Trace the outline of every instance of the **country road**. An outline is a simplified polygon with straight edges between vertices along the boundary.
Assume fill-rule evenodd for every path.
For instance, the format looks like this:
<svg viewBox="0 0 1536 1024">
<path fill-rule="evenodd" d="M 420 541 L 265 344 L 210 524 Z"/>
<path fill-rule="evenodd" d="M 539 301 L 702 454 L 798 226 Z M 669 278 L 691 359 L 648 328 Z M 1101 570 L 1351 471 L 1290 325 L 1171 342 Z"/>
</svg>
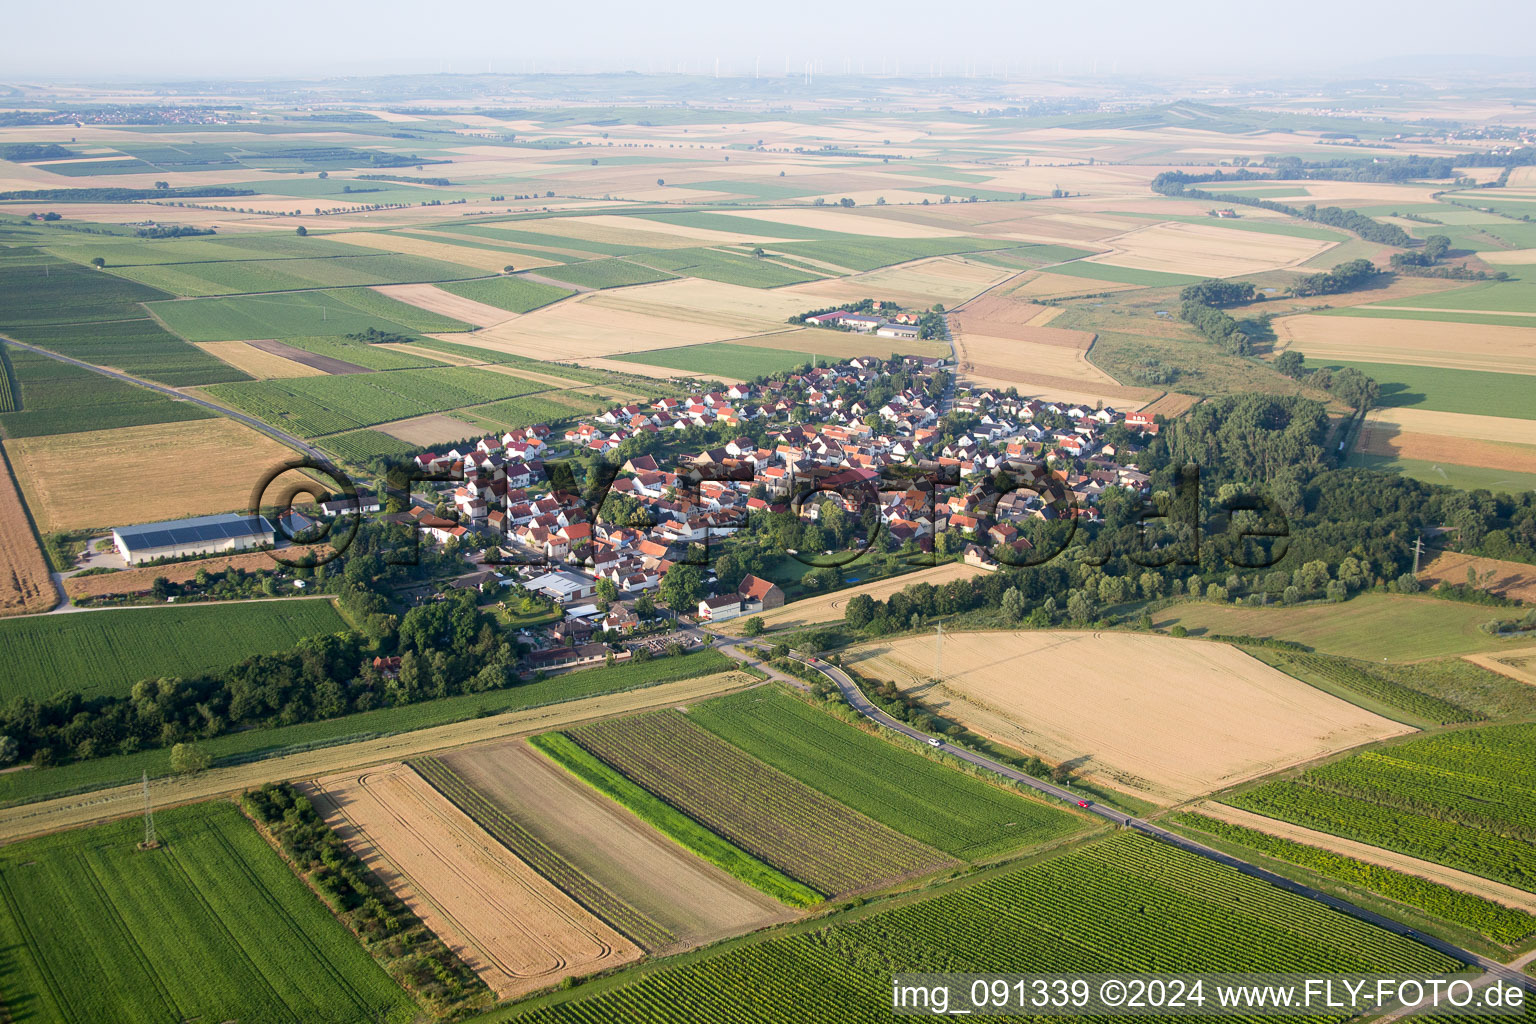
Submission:
<svg viewBox="0 0 1536 1024">
<path fill-rule="evenodd" d="M 271 426 L 256 418 L 205 399 L 183 393 L 171 387 L 155 383 L 118 371 L 108 369 L 0 335 L 0 342 L 64 363 L 88 370 L 114 379 L 160 393 L 177 400 L 194 404 L 226 417 L 234 419 L 326 465 L 331 465 L 333 461 L 330 456 L 302 439 Z"/>
<path fill-rule="evenodd" d="M 1233 868 L 1239 872 L 1382 929 L 1413 940 L 1508 983 L 1536 994 L 1536 980 L 1502 963 L 1480 955 L 1329 894 L 1294 881 L 1110 807 L 1092 802 L 1084 809 L 1119 826 L 1133 829 L 1158 841 Z M 1066 789 L 1035 778 L 971 750 L 944 741 L 897 720 L 874 705 L 845 671 L 819 658 L 796 658 L 819 672 L 835 684 L 849 705 L 873 723 L 918 741 L 979 768 L 1029 788 L 1048 797 L 1077 807 L 1084 798 Z M 734 650 L 742 639 L 717 635 L 716 649 L 744 661 Z"/>
</svg>

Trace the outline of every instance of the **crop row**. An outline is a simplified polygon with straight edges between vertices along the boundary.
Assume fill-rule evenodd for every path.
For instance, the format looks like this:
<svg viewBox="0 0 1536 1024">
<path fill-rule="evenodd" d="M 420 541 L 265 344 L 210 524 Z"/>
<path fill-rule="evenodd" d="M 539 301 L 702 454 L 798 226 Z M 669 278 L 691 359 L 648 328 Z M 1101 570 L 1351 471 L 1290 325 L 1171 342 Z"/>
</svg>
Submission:
<svg viewBox="0 0 1536 1024">
<path fill-rule="evenodd" d="M 456 280 L 476 277 L 484 272 L 472 268 L 408 255 L 386 254 L 290 259 L 257 259 L 240 261 L 163 264 L 113 268 L 113 274 L 177 295 L 193 297 L 300 290 L 318 287 L 353 287 L 410 282 Z"/>
<path fill-rule="evenodd" d="M 549 733 L 531 737 L 530 745 L 593 788 L 621 805 L 677 843 L 736 878 L 791 906 L 811 906 L 823 901 L 820 894 L 796 881 L 706 828 L 613 769 L 561 733 Z"/>
<path fill-rule="evenodd" d="M 359 462 L 367 462 L 378 457 L 408 456 L 416 452 L 418 448 L 380 431 L 364 429 L 329 436 L 324 439 L 324 446 L 341 457 Z"/>
<path fill-rule="evenodd" d="M 210 393 L 247 412 L 278 425 L 289 425 L 311 436 L 330 433 L 527 394 L 546 389 L 547 385 L 508 375 L 461 367 L 437 367 L 362 374 L 328 375 L 210 387 Z"/>
<path fill-rule="evenodd" d="M 445 797 L 457 806 L 511 852 L 594 914 L 648 950 L 656 950 L 674 942 L 676 937 L 664 927 L 629 905 L 528 831 L 437 758 L 426 757 L 410 762 L 410 766 Z"/>
<path fill-rule="evenodd" d="M 822 1020 L 890 1020 L 890 994 L 869 980 L 899 972 L 1183 972 L 1194 962 L 1209 971 L 1318 972 L 1431 974 L 1452 970 L 1455 962 L 1427 948 L 1345 917 L 1226 868 L 1134 834 L 1122 835 L 946 893 L 859 919 L 733 948 L 701 959 L 651 972 L 587 998 L 542 1007 L 519 1019 L 540 1024 L 597 1024 L 613 1020 L 653 1024 L 680 1019 L 769 1024 Z"/>
<path fill-rule="evenodd" d="M 1069 834 L 1082 826 L 1071 814 L 1008 791 L 869 734 L 785 692 L 758 688 L 697 704 L 688 711 L 690 719 L 754 757 L 898 831 L 958 857 L 977 857 Z"/>
<path fill-rule="evenodd" d="M 569 731 L 572 738 L 590 753 L 680 811 L 775 867 L 828 895 L 860 889 L 890 878 L 935 869 L 949 861 L 944 855 L 857 812 L 768 765 L 693 724 L 679 712 L 669 711 L 592 723 Z"/>
<path fill-rule="evenodd" d="M 1413 740 L 1382 751 L 1365 751 L 1308 771 L 1294 779 L 1274 782 L 1235 796 L 1230 802 L 1255 812 L 1448 865 L 1536 892 L 1536 790 L 1530 775 L 1530 751 L 1536 748 L 1536 725 L 1520 724 L 1459 731 Z"/>
<path fill-rule="evenodd" d="M 1196 813 L 1179 814 L 1177 822 L 1275 858 L 1367 890 L 1428 913 L 1444 921 L 1464 926 L 1508 946 L 1536 932 L 1536 916 L 1404 872 L 1373 864 Z"/>
<path fill-rule="evenodd" d="M 1310 672 L 1343 688 L 1437 724 L 1463 723 L 1481 720 L 1482 715 L 1394 681 L 1344 659 L 1318 655 L 1281 654 L 1276 657 L 1280 668 L 1290 663 L 1305 672 Z"/>
<path fill-rule="evenodd" d="M 9 360 L 0 346 L 0 413 L 17 411 L 20 407 L 17 399 L 19 388 L 11 373 Z"/>
</svg>

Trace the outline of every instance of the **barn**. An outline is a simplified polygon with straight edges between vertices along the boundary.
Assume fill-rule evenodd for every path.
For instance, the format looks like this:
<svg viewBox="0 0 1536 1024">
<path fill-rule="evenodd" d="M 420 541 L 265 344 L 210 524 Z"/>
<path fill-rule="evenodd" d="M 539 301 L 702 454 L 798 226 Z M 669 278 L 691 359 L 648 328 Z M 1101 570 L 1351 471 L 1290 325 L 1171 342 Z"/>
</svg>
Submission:
<svg viewBox="0 0 1536 1024">
<path fill-rule="evenodd" d="M 274 545 L 275 528 L 261 515 L 229 513 L 116 528 L 112 531 L 114 546 L 129 565 L 161 559 L 223 553 Z"/>
</svg>

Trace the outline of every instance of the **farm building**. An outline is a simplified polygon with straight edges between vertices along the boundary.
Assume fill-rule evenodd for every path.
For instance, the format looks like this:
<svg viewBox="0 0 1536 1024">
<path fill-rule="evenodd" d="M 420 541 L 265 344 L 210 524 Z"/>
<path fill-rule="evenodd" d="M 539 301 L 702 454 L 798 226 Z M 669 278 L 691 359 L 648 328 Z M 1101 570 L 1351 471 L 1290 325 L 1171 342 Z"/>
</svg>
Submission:
<svg viewBox="0 0 1536 1024">
<path fill-rule="evenodd" d="M 892 323 L 886 323 L 876 328 L 877 336 L 913 340 L 919 338 L 919 329 L 914 326 Z"/>
<path fill-rule="evenodd" d="M 697 614 L 699 619 L 706 622 L 720 622 L 735 618 L 742 614 L 742 603 L 739 595 L 733 594 L 706 598 L 700 601 Z"/>
<path fill-rule="evenodd" d="M 263 516 L 228 513 L 117 528 L 113 530 L 113 542 L 120 555 L 131 565 L 159 559 L 223 553 L 273 545 L 275 538 L 274 527 Z"/>
<path fill-rule="evenodd" d="M 782 589 L 772 582 L 750 574 L 743 578 L 738 588 L 737 595 L 743 603 L 743 613 L 749 613 L 782 607 L 785 602 L 785 595 Z"/>
</svg>

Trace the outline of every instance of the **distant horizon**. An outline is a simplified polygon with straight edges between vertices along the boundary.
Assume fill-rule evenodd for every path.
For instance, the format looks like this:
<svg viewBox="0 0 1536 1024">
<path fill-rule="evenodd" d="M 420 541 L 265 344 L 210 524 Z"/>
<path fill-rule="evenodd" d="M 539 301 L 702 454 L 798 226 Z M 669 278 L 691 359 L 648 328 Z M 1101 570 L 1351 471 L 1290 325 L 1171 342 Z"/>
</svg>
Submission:
<svg viewBox="0 0 1536 1024">
<path fill-rule="evenodd" d="M 929 7 L 851 0 L 831 5 L 789 0 L 770 12 L 732 11 L 690 0 L 656 13 L 605 0 L 587 5 L 577 26 L 559 9 L 513 11 L 477 0 L 436 15 L 394 0 L 357 8 L 277 0 L 257 14 L 169 0 L 129 9 L 100 0 L 83 0 L 58 44 L 9 55 L 6 80 L 44 79 L 53 82 L 168 82 L 192 79 L 249 80 L 444 73 L 679 73 L 713 76 L 717 61 L 723 77 L 800 75 L 811 62 L 819 75 L 895 73 L 923 76 L 936 70 L 1035 75 L 1304 76 L 1347 73 L 1378 62 L 1407 59 L 1536 60 L 1536 5 L 1499 0 L 1480 6 L 1476 21 L 1439 19 L 1440 6 L 1416 0 L 1394 6 L 1388 18 L 1360 6 L 1300 0 L 1276 20 L 1205 0 L 1185 0 L 1155 8 L 1114 0 L 1097 11 L 1090 27 L 1072 10 L 986 0 L 969 6 L 962 17 L 936 18 Z M 13 39 L 51 39 L 60 30 L 55 13 L 40 6 L 16 10 L 5 17 Z M 1422 54 L 1431 41 L 1438 55 Z"/>
</svg>

